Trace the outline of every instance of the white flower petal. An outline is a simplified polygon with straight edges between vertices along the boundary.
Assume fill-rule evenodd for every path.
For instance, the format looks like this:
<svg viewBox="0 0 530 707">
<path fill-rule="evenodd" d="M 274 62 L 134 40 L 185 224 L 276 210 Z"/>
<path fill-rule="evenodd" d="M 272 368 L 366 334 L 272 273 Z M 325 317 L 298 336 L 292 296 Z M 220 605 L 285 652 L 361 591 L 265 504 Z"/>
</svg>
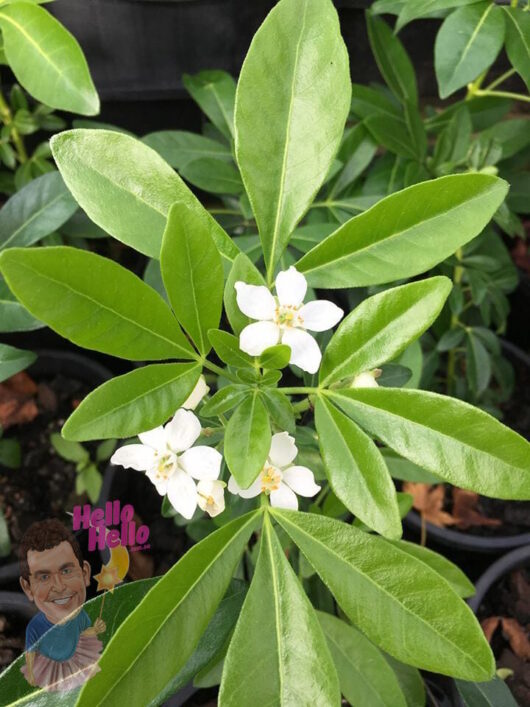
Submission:
<svg viewBox="0 0 530 707">
<path fill-rule="evenodd" d="M 197 484 L 198 500 L 198 506 L 211 517 L 215 517 L 224 511 L 225 507 L 224 490 L 226 484 L 221 481 L 208 481 L 202 480 Z"/>
<path fill-rule="evenodd" d="M 163 427 L 160 426 L 148 431 L 138 434 L 140 441 L 145 445 L 155 450 L 165 450 L 166 446 L 166 434 Z"/>
<path fill-rule="evenodd" d="M 181 452 L 190 448 L 200 435 L 201 427 L 199 420 L 193 412 L 183 409 L 179 409 L 175 414 L 173 418 L 165 427 L 167 442 L 173 452 Z"/>
<path fill-rule="evenodd" d="M 260 321 L 247 326 L 241 331 L 239 341 L 240 349 L 251 356 L 255 356 L 259 355 L 268 348 L 275 345 L 279 342 L 280 334 L 280 329 L 275 323 L 267 321 Z"/>
<path fill-rule="evenodd" d="M 179 465 L 192 477 L 199 480 L 213 480 L 218 479 L 221 468 L 222 456 L 216 449 L 206 446 L 196 446 L 186 451 L 179 458 Z"/>
<path fill-rule="evenodd" d="M 273 507 L 295 510 L 298 510 L 298 501 L 295 494 L 285 483 L 281 482 L 279 489 L 271 492 L 270 497 L 270 502 Z"/>
<path fill-rule="evenodd" d="M 295 458 L 298 452 L 294 438 L 286 432 L 277 433 L 272 436 L 270 449 L 268 457 L 273 464 L 281 469 L 289 465 Z"/>
<path fill-rule="evenodd" d="M 313 497 L 320 491 L 321 487 L 315 483 L 313 472 L 305 466 L 292 466 L 283 472 L 283 481 L 297 494 L 306 497 Z"/>
<path fill-rule="evenodd" d="M 120 465 L 126 468 L 131 468 L 138 471 L 145 471 L 153 466 L 155 462 L 155 451 L 151 448 L 142 444 L 130 444 L 119 448 L 115 451 L 110 460 L 111 464 Z"/>
<path fill-rule="evenodd" d="M 377 382 L 375 378 L 375 371 L 369 371 L 368 372 L 364 372 L 356 376 L 353 380 L 350 387 L 355 388 L 375 388 L 379 387 Z"/>
<path fill-rule="evenodd" d="M 247 316 L 253 319 L 262 320 L 269 320 L 273 319 L 276 308 L 276 303 L 273 296 L 266 286 L 249 285 L 241 281 L 235 282 L 236 295 L 236 299 L 240 310 Z"/>
<path fill-rule="evenodd" d="M 146 471 L 146 475 L 151 481 L 155 487 L 158 493 L 163 496 L 167 494 L 167 488 L 170 476 L 166 478 L 160 477 L 157 473 L 157 467 L 153 467 Z"/>
<path fill-rule="evenodd" d="M 304 329 L 318 332 L 327 330 L 335 326 L 340 320 L 344 314 L 343 310 L 330 301 L 324 300 L 316 300 L 306 304 L 300 309 L 299 314 L 302 320 Z"/>
<path fill-rule="evenodd" d="M 294 266 L 290 266 L 288 270 L 278 273 L 275 282 L 276 291 L 280 305 L 291 305 L 298 306 L 303 302 L 307 289 L 307 283 L 306 278 L 302 274 L 298 272 Z"/>
<path fill-rule="evenodd" d="M 254 482 L 247 489 L 243 489 L 239 486 L 237 482 L 233 476 L 230 477 L 228 484 L 228 489 L 232 494 L 237 495 L 245 499 L 253 498 L 257 496 L 261 493 L 261 472 Z"/>
<path fill-rule="evenodd" d="M 183 470 L 177 470 L 171 476 L 168 482 L 167 489 L 167 495 L 170 502 L 177 512 L 186 518 L 191 519 L 197 506 L 197 490 L 195 482 Z"/>
<path fill-rule="evenodd" d="M 200 402 L 204 396 L 208 393 L 210 389 L 207 385 L 205 379 L 203 375 L 201 375 L 198 381 L 193 390 L 189 396 L 184 403 L 180 406 L 189 410 L 194 410 Z"/>
<path fill-rule="evenodd" d="M 281 343 L 287 345 L 291 348 L 291 352 L 290 363 L 296 365 L 306 372 L 313 374 L 318 370 L 321 361 L 322 355 L 316 341 L 312 336 L 302 329 L 293 328 L 284 330 Z"/>
</svg>

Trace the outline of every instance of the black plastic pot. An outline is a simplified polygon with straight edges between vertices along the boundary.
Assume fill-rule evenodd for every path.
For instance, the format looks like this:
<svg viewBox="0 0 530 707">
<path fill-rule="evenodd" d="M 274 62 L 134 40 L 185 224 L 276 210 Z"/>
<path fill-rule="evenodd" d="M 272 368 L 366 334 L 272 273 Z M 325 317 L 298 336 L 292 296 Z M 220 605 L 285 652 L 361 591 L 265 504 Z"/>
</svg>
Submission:
<svg viewBox="0 0 530 707">
<path fill-rule="evenodd" d="M 500 558 L 489 567 L 482 575 L 476 584 L 476 594 L 467 601 L 472 610 L 476 613 L 485 596 L 489 591 L 503 576 L 516 569 L 530 566 L 530 545 L 516 549 Z"/>
<path fill-rule="evenodd" d="M 94 388 L 112 377 L 112 373 L 104 366 L 97 362 L 93 361 L 84 355 L 72 352 L 44 349 L 37 352 L 38 357 L 34 364 L 27 369 L 30 376 L 38 380 L 53 377 L 59 373 L 92 386 Z M 19 579 L 19 564 L 17 560 L 0 566 L 0 585 Z"/>
</svg>

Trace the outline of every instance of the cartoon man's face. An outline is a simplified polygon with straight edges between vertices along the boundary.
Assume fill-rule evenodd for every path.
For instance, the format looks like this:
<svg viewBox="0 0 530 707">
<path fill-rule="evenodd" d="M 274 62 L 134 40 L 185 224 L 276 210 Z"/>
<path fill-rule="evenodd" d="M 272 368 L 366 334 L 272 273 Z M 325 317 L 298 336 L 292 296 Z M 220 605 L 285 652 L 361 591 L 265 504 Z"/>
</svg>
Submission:
<svg viewBox="0 0 530 707">
<path fill-rule="evenodd" d="M 68 541 L 62 541 L 55 547 L 42 551 L 29 550 L 27 554 L 27 561 L 29 569 L 29 581 L 23 578 L 20 579 L 21 586 L 28 597 L 46 617 L 50 622 L 55 624 L 64 620 L 84 603 L 86 596 L 86 589 L 89 585 L 90 579 L 90 564 L 85 561 L 81 567 L 72 547 Z"/>
</svg>

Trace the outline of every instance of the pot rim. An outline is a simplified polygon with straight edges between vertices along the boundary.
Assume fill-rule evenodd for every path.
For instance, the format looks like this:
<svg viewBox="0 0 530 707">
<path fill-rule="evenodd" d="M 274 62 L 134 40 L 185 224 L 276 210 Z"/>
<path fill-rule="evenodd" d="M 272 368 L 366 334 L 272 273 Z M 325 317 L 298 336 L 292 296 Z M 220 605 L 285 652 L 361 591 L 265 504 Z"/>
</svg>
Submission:
<svg viewBox="0 0 530 707">
<path fill-rule="evenodd" d="M 475 595 L 468 600 L 468 604 L 475 614 L 476 613 L 483 599 L 495 583 L 510 571 L 521 567 L 530 566 L 530 544 L 516 549 L 504 555 L 495 561 L 479 578 L 475 586 L 476 590 Z"/>
</svg>

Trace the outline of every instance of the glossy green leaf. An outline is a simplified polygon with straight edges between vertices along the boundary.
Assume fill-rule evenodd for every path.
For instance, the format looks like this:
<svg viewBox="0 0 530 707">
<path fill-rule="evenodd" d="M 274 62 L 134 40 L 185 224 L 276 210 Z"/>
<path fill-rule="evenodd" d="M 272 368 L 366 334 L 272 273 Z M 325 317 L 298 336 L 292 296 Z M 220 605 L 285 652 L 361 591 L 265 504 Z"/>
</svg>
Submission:
<svg viewBox="0 0 530 707">
<path fill-rule="evenodd" d="M 226 427 L 224 445 L 224 452 L 227 465 L 240 487 L 244 489 L 249 487 L 263 468 L 270 449 L 271 437 L 270 424 L 268 414 L 256 390 L 236 408 Z"/>
<path fill-rule="evenodd" d="M 79 204 L 93 221 L 111 235 L 142 253 L 154 258 L 159 258 L 161 244 L 169 209 L 176 202 L 183 203 L 196 213 L 197 223 L 208 223 L 211 217 L 177 174 L 156 152 L 135 138 L 117 132 L 104 130 L 70 130 L 54 136 L 51 141 L 52 152 L 65 182 Z M 231 261 L 238 254 L 238 249 L 223 229 L 217 223 L 213 237 L 222 256 Z"/>
<path fill-rule="evenodd" d="M 325 636 L 338 673 L 341 692 L 352 707 L 408 707 L 396 675 L 379 649 L 375 646 L 359 631 L 335 616 L 319 611 L 317 615 Z"/>
<path fill-rule="evenodd" d="M 226 72 L 218 70 L 206 70 L 193 75 L 184 74 L 182 79 L 185 87 L 207 116 L 226 138 L 230 139 L 234 134 L 234 109 L 236 86 L 234 79 Z"/>
<path fill-rule="evenodd" d="M 243 193 L 245 189 L 238 170 L 233 164 L 217 158 L 209 157 L 203 157 L 187 163 L 181 170 L 181 176 L 194 186 L 204 191 L 216 194 L 224 194 L 239 195 Z"/>
<path fill-rule="evenodd" d="M 11 197 L 0 210 L 0 250 L 9 247 L 32 245 L 45 236 L 53 232 L 64 224 L 77 209 L 77 205 L 65 185 L 60 174 L 55 171 L 43 175 L 32 181 Z"/>
<path fill-rule="evenodd" d="M 236 336 L 224 331 L 216 329 L 211 329 L 208 333 L 208 338 L 216 353 L 222 361 L 231 366 L 239 368 L 253 368 L 253 359 L 239 348 L 239 340 Z"/>
<path fill-rule="evenodd" d="M 379 69 L 388 86 L 397 98 L 404 103 L 408 102 L 414 105 L 418 104 L 418 95 L 415 72 L 409 57 L 401 42 L 384 21 L 367 11 L 366 18 L 369 41 Z"/>
<path fill-rule="evenodd" d="M 460 597 L 465 598 L 472 596 L 475 592 L 475 588 L 473 584 L 462 571 L 462 570 L 443 556 L 418 544 L 400 540 L 398 541 L 388 541 L 401 550 L 410 554 L 437 572 L 450 584 L 453 589 Z"/>
<path fill-rule="evenodd" d="M 153 149 L 169 164 L 180 171 L 193 161 L 207 157 L 232 162 L 232 156 L 228 146 L 217 141 L 196 133 L 174 130 L 168 130 L 150 133 L 142 138 L 142 142 Z"/>
<path fill-rule="evenodd" d="M 478 396 L 482 394 L 488 387 L 492 373 L 490 356 L 486 348 L 479 338 L 473 333 L 473 329 L 467 332 L 466 353 L 466 359 L 467 363 L 466 370 L 467 377 L 471 390 Z"/>
<path fill-rule="evenodd" d="M 459 400 L 429 392 L 401 389 L 364 389 L 332 391 L 332 399 L 355 421 L 401 455 L 456 486 L 473 490 L 484 495 L 500 498 L 526 500 L 530 499 L 530 471 L 528 467 L 530 444 L 515 432 L 481 410 Z"/>
<path fill-rule="evenodd" d="M 455 680 L 456 686 L 460 695 L 463 700 L 463 707 L 517 707 L 517 704 L 508 686 L 500 678 L 496 677 L 488 682 L 477 683 L 465 682 L 461 680 Z"/>
<path fill-rule="evenodd" d="M 259 356 L 259 365 L 265 369 L 284 369 L 288 364 L 290 359 L 291 353 L 290 347 L 282 344 L 278 344 L 267 349 Z"/>
<path fill-rule="evenodd" d="M 90 453 L 82 445 L 77 442 L 66 440 L 58 433 L 52 433 L 50 437 L 50 441 L 54 449 L 63 459 L 77 463 L 82 462 L 86 462 L 90 460 Z"/>
<path fill-rule="evenodd" d="M 99 99 L 91 78 L 86 60 L 75 38 L 51 15 L 44 9 L 26 2 L 17 2 L 0 8 L 0 26 L 2 30 L 3 46 L 9 65 L 19 82 L 33 97 L 49 106 L 85 115 L 96 115 L 99 111 Z"/>
<path fill-rule="evenodd" d="M 335 520 L 314 514 L 271 509 L 274 516 L 295 542 L 318 573 L 350 620 L 375 644 L 403 662 L 432 671 L 473 680 L 489 679 L 493 674 L 495 665 L 493 656 L 479 624 L 469 608 L 437 573 L 413 556 L 400 550 L 384 540 Z"/>
<path fill-rule="evenodd" d="M 503 160 L 516 155 L 530 144 L 530 119 L 526 118 L 517 118 L 500 122 L 493 126 L 483 133 L 484 138 L 491 138 L 500 144 L 502 151 L 502 158 Z"/>
<path fill-rule="evenodd" d="M 435 43 L 435 69 L 441 98 L 445 98 L 475 79 L 494 62 L 503 44 L 505 31 L 503 12 L 500 8 L 488 0 L 457 9 L 446 18 L 437 35 Z"/>
<path fill-rule="evenodd" d="M 236 156 L 258 226 L 269 276 L 287 244 L 289 237 L 318 190 L 327 174 L 339 145 L 350 104 L 350 83 L 347 52 L 340 34 L 337 14 L 330 0 L 281 0 L 271 11 L 254 37 L 240 74 L 236 98 L 235 122 L 236 128 Z"/>
<path fill-rule="evenodd" d="M 134 274 L 110 260 L 96 254 L 74 248 L 59 246 L 43 248 L 25 249 L 16 248 L 3 251 L 0 257 L 0 270 L 14 293 L 31 314 L 45 322 L 58 333 L 80 346 L 130 360 L 157 360 L 171 358 L 193 359 L 194 353 L 168 307 L 159 295 Z"/>
<path fill-rule="evenodd" d="M 41 328 L 45 325 L 33 317 L 16 299 L 9 289 L 4 281 L 0 279 L 0 332 L 10 332 L 31 331 Z"/>
<path fill-rule="evenodd" d="M 389 387 L 403 387 L 412 379 L 412 371 L 407 367 L 397 364 L 390 363 L 382 365 L 381 373 L 377 379 L 378 386 Z"/>
<path fill-rule="evenodd" d="M 426 702 L 425 687 L 421 673 L 414 667 L 400 662 L 388 655 L 384 654 L 387 661 L 392 668 L 400 684 L 402 692 L 405 695 L 407 707 L 425 707 Z"/>
<path fill-rule="evenodd" d="M 224 295 L 224 303 L 227 316 L 231 326 L 235 334 L 239 334 L 243 328 L 253 321 L 241 312 L 237 303 L 235 285 L 236 281 L 242 281 L 248 284 L 257 285 L 264 285 L 265 283 L 262 275 L 256 267 L 245 254 L 240 253 L 235 259 L 226 281 Z"/>
<path fill-rule="evenodd" d="M 389 289 L 366 299 L 343 320 L 326 348 L 320 371 L 320 381 L 323 386 L 328 386 L 332 383 L 373 369 L 388 361 L 395 359 L 436 320 L 448 296 L 452 286 L 451 281 L 444 277 L 439 276 Z"/>
<path fill-rule="evenodd" d="M 102 670 L 84 685 L 77 704 L 81 707 L 100 703 L 116 704 L 124 699 L 130 707 L 144 707 L 157 697 L 191 656 L 225 592 L 244 548 L 259 519 L 259 514 L 251 513 L 230 522 L 193 547 L 157 583 L 123 623 L 110 641 L 99 662 Z"/>
<path fill-rule="evenodd" d="M 353 422 L 324 398 L 318 398 L 315 404 L 315 422 L 320 444 L 320 448 L 329 481 L 334 493 L 345 506 L 368 526 L 384 536 L 395 539 L 401 537 L 402 529 L 394 485 L 383 459 L 377 448 L 370 438 Z"/>
<path fill-rule="evenodd" d="M 201 367 L 193 363 L 170 363 L 148 365 L 114 378 L 101 385 L 84 398 L 65 423 L 62 429 L 62 434 L 66 439 L 82 441 L 96 439 L 106 439 L 131 437 L 161 425 L 168 420 L 189 396 L 199 378 Z"/>
<path fill-rule="evenodd" d="M 213 239 L 213 232 L 218 227 L 213 218 L 197 222 L 195 211 L 183 204 L 176 203 L 171 207 L 163 239 L 160 257 L 162 277 L 174 312 L 180 323 L 190 336 L 201 353 L 207 354 L 211 347 L 206 332 L 218 326 L 221 318 L 224 282 L 221 257 Z"/>
<path fill-rule="evenodd" d="M 504 17 L 506 25 L 506 52 L 511 63 L 524 81 L 530 92 L 530 14 L 521 9 L 504 7 L 503 9 L 505 13 Z"/>
<path fill-rule="evenodd" d="M 335 194 L 339 194 L 352 184 L 356 178 L 360 175 L 371 162 L 377 150 L 377 145 L 368 132 L 363 123 L 359 123 L 346 135 L 340 150 L 338 157 L 344 161 L 344 166 L 336 180 L 333 184 L 329 197 L 332 198 Z"/>
<path fill-rule="evenodd" d="M 248 386 L 243 384 L 231 384 L 219 389 L 203 406 L 201 410 L 201 416 L 208 417 L 221 415 L 239 405 L 251 392 Z"/>
<path fill-rule="evenodd" d="M 409 481 L 414 483 L 441 484 L 441 479 L 433 474 L 423 469 L 407 459 L 400 456 L 387 447 L 380 449 L 392 477 L 402 481 Z"/>
<path fill-rule="evenodd" d="M 367 211 L 352 218 L 303 257 L 296 266 L 304 274 L 312 286 L 330 288 L 363 286 L 390 282 L 424 272 L 443 260 L 481 232 L 503 201 L 508 189 L 507 183 L 495 177 L 481 174 L 463 174 L 448 176 L 415 185 L 384 198 Z"/>
<path fill-rule="evenodd" d="M 256 569 L 226 656 L 219 697 L 219 707 L 238 707 L 251 704 L 259 705 L 336 707 L 340 702 L 339 683 L 331 655 L 315 613 L 288 561 L 268 518 L 266 516 Z"/>
<path fill-rule="evenodd" d="M 457 7 L 470 5 L 480 0 L 414 0 L 404 3 L 399 13 L 395 29 L 397 33 L 407 24 L 413 20 L 428 16 L 432 14 L 443 10 L 452 9 Z"/>
<path fill-rule="evenodd" d="M 37 357 L 35 353 L 15 348 L 4 344 L 0 344 L 0 382 L 25 369 L 35 361 Z"/>
<path fill-rule="evenodd" d="M 265 406 L 269 413 L 271 419 L 276 425 L 280 431 L 285 431 L 294 434 L 296 429 L 293 407 L 286 395 L 281 391 L 275 388 L 262 388 L 262 399 Z"/>
<path fill-rule="evenodd" d="M 352 88 L 352 112 L 358 117 L 362 119 L 366 118 L 372 115 L 382 115 L 399 120 L 403 121 L 402 109 L 397 101 L 393 102 L 383 90 L 377 90 L 373 87 L 365 86 L 361 84 L 353 83 Z"/>
<path fill-rule="evenodd" d="M 397 119 L 383 115 L 376 114 L 369 117 L 365 120 L 365 124 L 376 142 L 395 154 L 413 160 L 418 160 L 422 157 L 417 151 L 405 122 L 401 119 Z"/>
</svg>

